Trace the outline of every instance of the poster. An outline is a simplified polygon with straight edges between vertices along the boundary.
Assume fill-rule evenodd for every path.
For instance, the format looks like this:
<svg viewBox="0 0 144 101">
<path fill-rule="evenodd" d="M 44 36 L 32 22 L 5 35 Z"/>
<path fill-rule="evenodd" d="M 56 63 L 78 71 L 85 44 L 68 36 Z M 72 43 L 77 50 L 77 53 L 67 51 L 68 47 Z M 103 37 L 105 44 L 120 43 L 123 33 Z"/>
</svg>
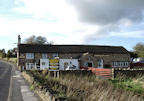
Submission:
<svg viewBox="0 0 144 101">
<path fill-rule="evenodd" d="M 49 62 L 49 71 L 59 71 L 59 59 L 50 59 Z"/>
<path fill-rule="evenodd" d="M 60 70 L 78 70 L 79 68 L 78 59 L 60 59 Z"/>
<path fill-rule="evenodd" d="M 40 59 L 40 70 L 48 69 L 49 67 L 49 59 Z"/>
</svg>

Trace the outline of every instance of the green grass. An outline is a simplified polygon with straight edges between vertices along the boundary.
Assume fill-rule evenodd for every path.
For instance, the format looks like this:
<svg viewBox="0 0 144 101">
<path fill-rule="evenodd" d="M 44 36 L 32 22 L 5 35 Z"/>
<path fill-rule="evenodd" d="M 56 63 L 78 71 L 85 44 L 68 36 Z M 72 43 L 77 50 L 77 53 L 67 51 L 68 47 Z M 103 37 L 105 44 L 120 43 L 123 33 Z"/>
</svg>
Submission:
<svg viewBox="0 0 144 101">
<path fill-rule="evenodd" d="M 31 86 L 30 84 L 30 90 L 32 90 L 32 92 L 35 88 L 36 87 L 32 84 Z"/>
<path fill-rule="evenodd" d="M 124 90 L 133 91 L 135 93 L 140 94 L 144 94 L 144 76 L 138 76 L 140 77 L 131 78 L 127 79 L 129 78 L 125 78 L 121 79 L 117 78 L 113 80 L 111 80 L 114 86 L 114 87 L 119 88 Z"/>
<path fill-rule="evenodd" d="M 2 58 L 0 57 L 1 60 L 12 62 L 16 64 L 17 62 L 17 58 Z"/>
<path fill-rule="evenodd" d="M 36 78 L 39 79 L 39 85 L 41 85 L 45 88 L 49 89 L 52 93 L 59 97 L 63 97 L 68 99 L 68 101 L 109 101 L 143 101 L 144 99 L 143 91 L 141 87 L 143 86 L 143 78 L 131 79 L 117 78 L 114 80 L 108 80 L 96 78 L 95 75 L 87 75 L 77 74 L 77 75 L 70 73 L 65 74 L 61 74 L 59 78 L 55 78 L 51 76 L 48 76 L 47 72 L 45 71 L 42 72 L 34 71 L 30 73 Z"/>
</svg>

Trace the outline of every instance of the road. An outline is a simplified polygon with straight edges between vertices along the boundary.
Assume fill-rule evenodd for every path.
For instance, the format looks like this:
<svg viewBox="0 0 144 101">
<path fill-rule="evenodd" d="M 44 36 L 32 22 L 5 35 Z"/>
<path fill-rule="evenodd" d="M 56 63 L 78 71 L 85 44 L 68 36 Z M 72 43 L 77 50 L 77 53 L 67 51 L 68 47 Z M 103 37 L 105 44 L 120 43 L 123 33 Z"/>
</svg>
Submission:
<svg viewBox="0 0 144 101">
<path fill-rule="evenodd" d="M 0 61 L 0 101 L 42 101 L 39 98 L 39 97 L 29 90 L 29 87 L 27 83 L 21 75 L 21 72 L 17 70 L 13 64 L 10 64 L 6 62 L 2 61 Z"/>
<path fill-rule="evenodd" d="M 7 101 L 9 93 L 10 82 L 11 76 L 11 71 L 12 69 L 10 65 L 2 62 L 0 62 L 0 101 Z"/>
</svg>

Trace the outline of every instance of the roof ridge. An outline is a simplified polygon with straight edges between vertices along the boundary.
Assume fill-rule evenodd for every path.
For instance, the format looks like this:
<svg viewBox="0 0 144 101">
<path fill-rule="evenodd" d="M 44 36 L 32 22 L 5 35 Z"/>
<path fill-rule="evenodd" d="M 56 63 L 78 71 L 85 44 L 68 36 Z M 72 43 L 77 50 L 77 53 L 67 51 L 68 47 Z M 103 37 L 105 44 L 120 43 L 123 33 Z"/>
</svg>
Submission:
<svg viewBox="0 0 144 101">
<path fill-rule="evenodd" d="M 122 46 L 117 46 L 103 45 L 93 45 L 79 44 L 18 44 L 21 45 L 31 45 L 44 46 L 89 46 L 102 47 L 122 47 L 125 48 Z"/>
<path fill-rule="evenodd" d="M 37 44 L 19 44 L 18 47 L 20 52 L 45 52 L 45 53 L 47 52 L 51 52 L 55 53 L 53 52 L 64 53 L 83 53 L 88 52 L 98 54 L 113 53 L 118 53 L 127 54 L 128 52 L 124 47 L 120 46 L 107 46 L 91 45 L 49 45 L 45 44 L 41 45 Z"/>
</svg>

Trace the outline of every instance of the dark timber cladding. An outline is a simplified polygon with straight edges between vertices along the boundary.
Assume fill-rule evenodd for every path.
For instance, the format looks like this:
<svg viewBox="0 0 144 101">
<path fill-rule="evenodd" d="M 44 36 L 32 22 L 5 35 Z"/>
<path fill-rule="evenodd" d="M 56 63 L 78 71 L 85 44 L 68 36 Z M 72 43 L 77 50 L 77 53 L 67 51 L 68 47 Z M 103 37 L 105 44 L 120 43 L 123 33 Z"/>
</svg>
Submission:
<svg viewBox="0 0 144 101">
<path fill-rule="evenodd" d="M 118 54 L 128 54 L 128 51 L 124 48 L 121 46 L 105 46 L 89 45 L 50 45 L 46 44 L 42 45 L 34 44 L 19 44 L 18 47 L 20 53 L 86 53 L 86 52 L 98 54 L 107 54 L 111 53 Z"/>
</svg>

